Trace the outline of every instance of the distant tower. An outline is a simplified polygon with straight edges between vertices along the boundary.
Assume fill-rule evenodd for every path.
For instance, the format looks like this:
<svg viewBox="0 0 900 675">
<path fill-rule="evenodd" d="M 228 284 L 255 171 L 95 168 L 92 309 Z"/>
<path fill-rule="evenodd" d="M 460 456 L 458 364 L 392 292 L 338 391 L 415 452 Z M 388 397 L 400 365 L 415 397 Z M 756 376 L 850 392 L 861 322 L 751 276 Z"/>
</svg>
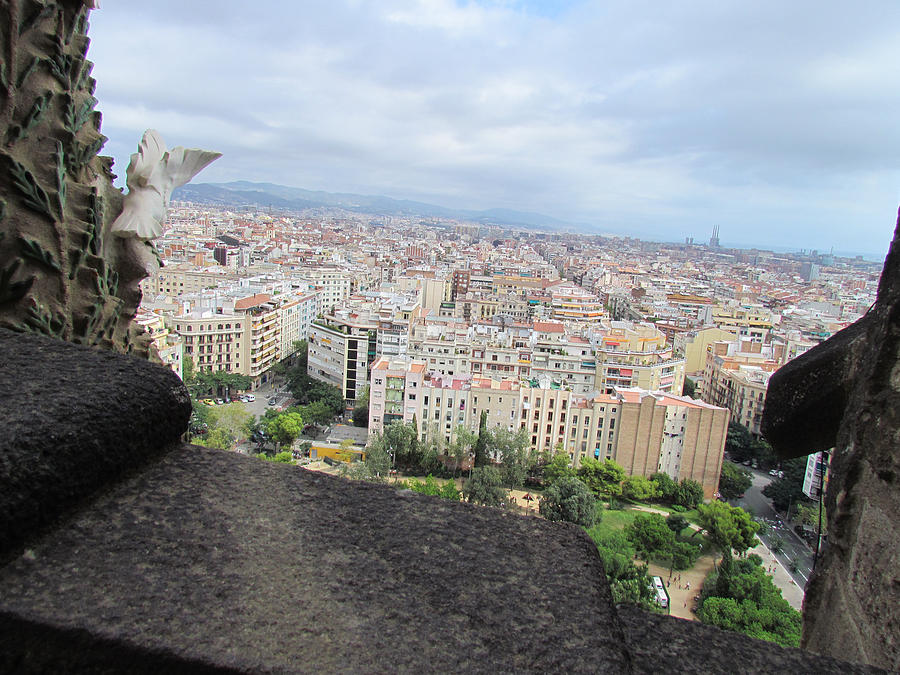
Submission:
<svg viewBox="0 0 900 675">
<path fill-rule="evenodd" d="M 712 235 L 709 241 L 709 248 L 719 248 L 720 244 L 719 237 L 719 226 L 715 225 L 713 228 Z"/>
</svg>

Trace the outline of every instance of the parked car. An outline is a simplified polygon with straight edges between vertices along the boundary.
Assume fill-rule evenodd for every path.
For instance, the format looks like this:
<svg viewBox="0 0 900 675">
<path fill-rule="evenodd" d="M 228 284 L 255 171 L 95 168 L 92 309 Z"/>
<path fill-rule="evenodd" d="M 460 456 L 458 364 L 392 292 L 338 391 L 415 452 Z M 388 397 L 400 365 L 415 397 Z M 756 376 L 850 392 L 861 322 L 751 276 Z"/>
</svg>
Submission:
<svg viewBox="0 0 900 675">
<path fill-rule="evenodd" d="M 200 399 L 200 403 L 210 406 L 214 406 L 215 404 L 213 400 L 208 398 L 203 398 L 205 399 Z"/>
<path fill-rule="evenodd" d="M 215 400 L 215 404 L 218 405 L 224 405 L 225 402 L 222 399 L 218 398 Z"/>
</svg>

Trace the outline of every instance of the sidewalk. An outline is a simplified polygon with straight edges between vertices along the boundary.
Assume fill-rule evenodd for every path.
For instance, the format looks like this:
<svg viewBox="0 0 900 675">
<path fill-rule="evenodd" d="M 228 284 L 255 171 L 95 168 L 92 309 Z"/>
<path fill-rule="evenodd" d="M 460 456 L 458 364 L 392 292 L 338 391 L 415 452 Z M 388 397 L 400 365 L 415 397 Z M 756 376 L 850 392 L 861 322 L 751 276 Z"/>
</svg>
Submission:
<svg viewBox="0 0 900 675">
<path fill-rule="evenodd" d="M 759 544 L 747 552 L 758 554 L 763 560 L 763 566 L 767 571 L 774 565 L 774 573 L 770 573 L 776 586 L 782 590 L 782 594 L 785 599 L 793 607 L 801 612 L 805 590 L 796 584 L 789 573 L 775 557 L 764 543 L 760 540 Z"/>
</svg>

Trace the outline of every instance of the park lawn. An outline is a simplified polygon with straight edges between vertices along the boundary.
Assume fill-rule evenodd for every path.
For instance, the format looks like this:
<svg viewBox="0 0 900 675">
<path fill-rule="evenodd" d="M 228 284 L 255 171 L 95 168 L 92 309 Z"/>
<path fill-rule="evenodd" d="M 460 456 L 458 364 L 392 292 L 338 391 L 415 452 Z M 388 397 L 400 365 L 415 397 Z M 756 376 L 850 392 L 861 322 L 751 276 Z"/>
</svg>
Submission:
<svg viewBox="0 0 900 675">
<path fill-rule="evenodd" d="M 633 509 L 616 510 L 598 509 L 602 514 L 602 519 L 588 530 L 588 534 L 594 539 L 603 538 L 612 533 L 623 530 L 626 526 L 633 522 L 634 518 L 640 511 Z"/>
<path fill-rule="evenodd" d="M 671 505 L 662 504 L 653 502 L 647 502 L 635 501 L 630 503 L 636 506 L 641 506 L 665 512 L 667 514 L 676 514 L 681 515 L 686 518 L 692 524 L 699 525 L 699 515 L 697 510 L 693 509 L 685 511 L 677 511 L 673 509 Z"/>
</svg>

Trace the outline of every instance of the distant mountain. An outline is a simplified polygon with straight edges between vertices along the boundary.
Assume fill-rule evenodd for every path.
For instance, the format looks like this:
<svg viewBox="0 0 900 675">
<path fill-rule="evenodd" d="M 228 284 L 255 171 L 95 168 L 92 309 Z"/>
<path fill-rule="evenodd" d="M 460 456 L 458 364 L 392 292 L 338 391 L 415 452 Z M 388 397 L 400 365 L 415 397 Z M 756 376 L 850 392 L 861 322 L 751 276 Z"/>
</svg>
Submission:
<svg viewBox="0 0 900 675">
<path fill-rule="evenodd" d="M 172 200 L 235 207 L 257 206 L 293 210 L 328 207 L 364 213 L 410 217 L 437 217 L 471 221 L 485 224 L 558 229 L 572 228 L 573 224 L 546 215 L 499 208 L 477 211 L 448 208 L 426 203 L 408 200 L 399 200 L 387 197 L 346 193 L 330 193 L 265 183 L 255 183 L 247 181 L 236 181 L 227 183 L 205 183 L 191 184 L 175 189 Z"/>
</svg>

